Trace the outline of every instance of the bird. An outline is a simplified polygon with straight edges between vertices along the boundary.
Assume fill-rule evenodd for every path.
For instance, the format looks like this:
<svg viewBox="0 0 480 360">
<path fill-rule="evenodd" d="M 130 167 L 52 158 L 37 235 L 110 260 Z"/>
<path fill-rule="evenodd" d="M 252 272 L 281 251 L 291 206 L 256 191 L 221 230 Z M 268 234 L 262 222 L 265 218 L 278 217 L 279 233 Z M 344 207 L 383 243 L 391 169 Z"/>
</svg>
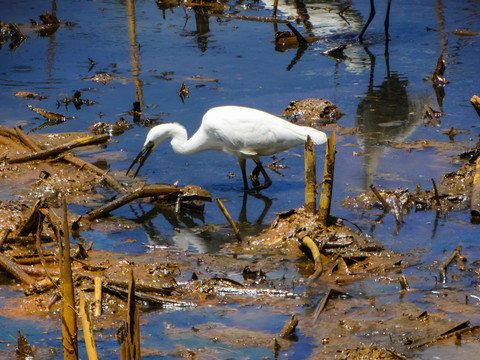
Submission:
<svg viewBox="0 0 480 360">
<path fill-rule="evenodd" d="M 262 165 L 259 157 L 273 155 L 285 150 L 302 145 L 309 135 L 314 144 L 323 144 L 328 140 L 325 133 L 310 127 L 297 125 L 281 118 L 263 111 L 247 107 L 229 105 L 211 108 L 204 115 L 200 126 L 194 135 L 189 139 L 185 128 L 178 123 L 168 123 L 157 125 L 148 132 L 143 147 L 130 166 L 127 171 L 127 175 L 136 163 L 140 163 L 134 175 L 136 177 L 146 160 L 162 141 L 171 138 L 171 146 L 176 153 L 186 155 L 196 154 L 205 151 L 220 151 L 237 157 L 241 169 L 245 191 L 258 191 L 268 188 L 272 182 Z M 249 189 L 246 173 L 246 159 L 251 159 L 255 162 L 256 166 L 251 174 L 252 189 Z M 261 172 L 264 178 L 264 183 L 260 184 L 256 179 Z"/>
<path fill-rule="evenodd" d="M 374 0 L 370 0 L 370 12 L 369 17 L 367 20 L 358 37 L 358 40 L 361 44 L 363 41 L 363 36 L 369 25 L 375 16 L 376 12 L 375 9 Z M 389 31 L 389 17 L 391 5 L 392 0 L 388 0 L 386 14 L 384 24 L 386 38 L 385 40 L 388 45 L 389 37 L 388 33 Z"/>
</svg>

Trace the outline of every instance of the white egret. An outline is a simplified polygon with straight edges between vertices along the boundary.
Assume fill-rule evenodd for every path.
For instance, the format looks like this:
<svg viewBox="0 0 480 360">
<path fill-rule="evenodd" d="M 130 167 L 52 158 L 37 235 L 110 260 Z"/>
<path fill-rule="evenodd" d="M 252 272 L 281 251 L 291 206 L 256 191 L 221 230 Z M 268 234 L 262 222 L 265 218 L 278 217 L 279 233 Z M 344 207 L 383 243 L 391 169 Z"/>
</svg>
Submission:
<svg viewBox="0 0 480 360">
<path fill-rule="evenodd" d="M 252 174 L 256 176 L 261 172 L 265 180 L 263 184 L 254 184 L 253 190 L 257 191 L 269 187 L 272 182 L 263 167 L 259 157 L 272 155 L 303 144 L 309 135 L 314 144 L 321 144 L 326 142 L 327 138 L 326 134 L 310 127 L 299 126 L 265 112 L 255 109 L 237 106 L 222 106 L 209 109 L 203 117 L 201 125 L 195 134 L 189 140 L 185 128 L 177 123 L 169 123 L 157 125 L 150 130 L 147 136 L 143 147 L 128 169 L 127 174 L 138 161 L 139 166 L 134 176 L 136 176 L 148 157 L 162 141 L 168 138 L 172 138 L 171 145 L 174 151 L 179 154 L 189 155 L 210 150 L 220 151 L 237 157 L 242 173 L 245 191 L 249 190 L 246 174 L 246 159 L 251 159 L 257 164 Z"/>
</svg>

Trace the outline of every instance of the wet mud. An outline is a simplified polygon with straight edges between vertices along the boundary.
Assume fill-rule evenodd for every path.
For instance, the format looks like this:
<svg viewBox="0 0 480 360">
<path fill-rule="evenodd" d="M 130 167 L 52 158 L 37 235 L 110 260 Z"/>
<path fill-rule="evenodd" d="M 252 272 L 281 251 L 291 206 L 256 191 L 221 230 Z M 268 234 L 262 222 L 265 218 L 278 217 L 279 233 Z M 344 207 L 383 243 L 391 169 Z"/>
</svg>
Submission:
<svg viewBox="0 0 480 360">
<path fill-rule="evenodd" d="M 148 114 L 156 105 L 144 106 L 141 97 L 117 119 L 91 121 L 83 132 L 55 133 L 55 127 L 76 119 L 68 109 L 99 105 L 81 89 L 59 97 L 55 111 L 37 105 L 47 98 L 32 90 L 20 90 L 11 95 L 38 103 L 26 107 L 44 122 L 26 134 L 21 127 L 0 126 L 0 279 L 4 292 L 0 316 L 13 323 L 23 321 L 64 324 L 66 307 L 82 315 L 72 321 L 76 324 L 87 319 L 104 358 L 128 358 L 126 351 L 141 352 L 142 357 L 203 359 L 230 358 L 391 359 L 433 358 L 441 354 L 450 358 L 474 358 L 480 348 L 479 286 L 480 266 L 473 248 L 454 243 L 430 263 L 422 262 L 422 247 L 403 253 L 389 249 L 350 220 L 328 212 L 325 220 L 311 203 L 274 214 L 276 218 L 262 230 L 240 235 L 224 205 L 222 211 L 232 228 L 204 222 L 205 202 L 215 202 L 210 192 L 196 185 L 146 184 L 146 179 L 129 177 L 124 170 L 111 172 L 102 155 L 121 136 L 138 125 L 151 126 Z M 358 106 L 355 127 L 338 124 L 344 114 L 332 101 L 320 98 L 291 99 L 281 116 L 294 123 L 315 127 L 348 138 L 356 135 L 362 151 L 352 155 L 372 160 L 377 149 L 400 150 L 408 153 L 430 149 L 450 158 L 456 169 L 431 180 L 431 188 L 389 188 L 368 182 L 371 188 L 340 200 L 343 208 L 371 220 L 376 225 L 391 221 L 396 234 L 409 225 L 405 218 L 419 213 L 433 212 L 436 220 L 454 213 L 469 213 L 470 226 L 480 223 L 480 151 L 472 129 L 448 127 L 441 130 L 445 140 L 427 139 L 407 140 L 408 135 L 421 123 L 425 129 L 438 129 L 448 114 L 444 113 L 447 56 L 442 50 L 425 81 L 432 86 L 440 110 L 425 101 L 421 117 L 413 118 L 407 96 L 407 81 L 388 67 L 388 33 L 385 53 L 387 74 L 380 86 L 373 86 L 373 59 L 369 87 Z M 261 17 L 227 12 L 229 6 L 223 2 L 187 2 L 182 8 L 177 2 L 157 1 L 156 5 L 161 12 L 192 11 L 199 25 L 211 16 L 221 27 L 231 19 L 275 23 L 273 41 L 276 52 L 298 51 L 286 71 L 295 68 L 307 49 L 326 39 L 308 33 L 310 18 L 301 12 L 292 17 Z M 113 213 L 131 204 L 151 206 L 156 215 L 162 214 L 179 234 L 186 223 L 187 236 L 224 239 L 218 253 L 192 251 L 178 247 L 144 243 L 139 254 L 95 249 L 96 236 L 122 233 L 124 244 L 138 242 L 133 231 L 150 223 L 147 215 L 133 221 Z M 0 22 L 0 43 L 14 53 L 31 37 L 52 37 L 60 28 L 76 26 L 47 11 L 29 23 Z M 28 337 L 20 332 L 0 352 L 0 358 L 60 358 L 68 347 L 56 338 L 52 345 L 29 344 Z M 121 75 L 113 64 L 96 73 L 78 77 L 87 87 L 94 83 L 104 87 L 135 82 L 136 95 L 142 94 L 137 67 L 140 48 L 136 41 L 131 41 L 133 77 Z M 199 89 L 213 82 L 215 91 L 222 93 L 218 78 L 196 75 L 177 81 L 175 93 L 185 106 Z M 336 41 L 334 33 L 321 55 L 339 62 L 352 60 L 349 56 L 358 49 L 352 41 Z M 325 17 L 331 13 L 347 24 L 358 15 L 349 13 L 350 5 L 341 9 L 322 8 Z M 429 281 L 423 271 L 435 274 L 435 285 L 427 291 L 416 288 Z M 453 30 L 445 33 L 470 39 L 479 34 L 468 30 Z M 312 188 L 314 194 L 333 182 L 333 172 Z M 272 201 L 257 194 L 247 194 L 265 202 L 265 209 L 256 223 L 261 223 Z M 198 46 L 205 52 L 207 30 L 198 29 Z M 158 314 L 172 314 L 162 319 L 161 340 L 156 327 L 148 327 L 158 321 Z M 72 283 L 73 303 L 68 305 L 64 283 Z M 156 79 L 172 81 L 177 74 L 166 70 Z M 79 333 L 80 347 L 89 343 L 85 326 Z M 280 158 L 266 166 L 275 171 L 283 169 Z M 480 115 L 479 98 L 475 94 L 469 102 Z M 71 259 L 71 276 L 66 275 L 66 258 Z M 287 23 L 290 31 L 278 31 L 278 25 Z M 89 72 L 98 64 L 88 58 Z M 110 156 L 127 159 L 121 151 Z M 306 26 L 300 33 L 295 27 L 302 23 Z M 390 105 L 380 111 L 379 101 Z M 247 222 L 244 213 L 236 223 Z M 366 46 L 364 56 L 373 58 Z M 36 133 L 47 128 L 52 134 Z M 256 4 L 241 4 L 247 10 Z"/>
</svg>

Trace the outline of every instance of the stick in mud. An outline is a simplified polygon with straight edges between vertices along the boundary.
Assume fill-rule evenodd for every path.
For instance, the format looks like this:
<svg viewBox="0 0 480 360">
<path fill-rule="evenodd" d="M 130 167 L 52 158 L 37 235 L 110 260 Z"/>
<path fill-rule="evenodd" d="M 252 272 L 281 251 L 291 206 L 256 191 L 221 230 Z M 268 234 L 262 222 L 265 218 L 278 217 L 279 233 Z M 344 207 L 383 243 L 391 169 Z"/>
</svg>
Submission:
<svg viewBox="0 0 480 360">
<path fill-rule="evenodd" d="M 390 208 L 388 204 L 381 194 L 379 192 L 372 183 L 370 186 L 370 187 L 372 191 L 375 195 L 377 198 L 381 203 L 384 208 L 384 210 L 385 212 L 389 210 Z"/>
<path fill-rule="evenodd" d="M 462 251 L 462 246 L 458 245 L 452 252 L 448 258 L 439 266 L 440 280 L 441 284 L 446 282 L 446 269 L 455 258 L 460 255 L 461 249 Z"/>
<path fill-rule="evenodd" d="M 335 151 L 336 145 L 335 136 L 335 132 L 333 132 L 330 137 L 327 141 L 326 150 L 325 160 L 325 164 L 320 201 L 318 213 L 320 222 L 324 227 L 328 226 L 330 215 L 331 202 L 333 183 L 334 172 L 335 162 Z"/>
<path fill-rule="evenodd" d="M 238 229 L 235 224 L 224 205 L 223 204 L 219 198 L 217 198 L 216 201 L 221 211 L 231 226 L 237 239 L 238 243 L 242 243 L 243 241 Z"/>
<path fill-rule="evenodd" d="M 441 204 L 438 191 L 437 188 L 435 180 L 433 178 L 431 179 L 433 186 L 434 194 L 434 198 L 437 205 L 440 209 L 438 210 L 441 210 Z"/>
<path fill-rule="evenodd" d="M 316 213 L 316 193 L 317 189 L 316 172 L 316 166 L 315 155 L 313 143 L 309 135 L 305 143 L 305 202 L 305 210 L 309 213 Z"/>
<path fill-rule="evenodd" d="M 292 335 L 295 330 L 297 325 L 298 325 L 298 320 L 294 314 L 292 314 L 287 321 L 283 327 L 279 334 L 279 336 L 283 338 L 287 338 L 288 336 Z"/>
<path fill-rule="evenodd" d="M 94 279 L 94 287 L 95 305 L 94 316 L 96 317 L 101 315 L 102 313 L 102 279 L 98 276 L 97 275 Z"/>
</svg>

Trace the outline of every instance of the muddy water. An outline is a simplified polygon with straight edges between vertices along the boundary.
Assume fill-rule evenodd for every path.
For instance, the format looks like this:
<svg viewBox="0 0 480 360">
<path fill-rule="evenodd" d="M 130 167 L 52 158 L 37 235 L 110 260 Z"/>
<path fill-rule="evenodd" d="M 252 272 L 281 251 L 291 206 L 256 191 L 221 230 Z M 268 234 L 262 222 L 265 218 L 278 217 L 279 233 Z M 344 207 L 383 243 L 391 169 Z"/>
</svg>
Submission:
<svg viewBox="0 0 480 360">
<path fill-rule="evenodd" d="M 57 4 L 56 13 L 62 24 L 54 34 L 43 36 L 29 21 L 52 8 L 34 1 L 19 3 L 2 0 L 0 20 L 18 23 L 28 39 L 11 50 L 7 41 L 0 49 L 0 125 L 21 127 L 35 133 L 86 131 L 95 121 L 114 123 L 123 116 L 135 126 L 113 140 L 105 149 L 84 155 L 87 159 L 121 178 L 141 146 L 150 125 L 165 122 L 180 122 L 192 135 L 198 127 L 203 113 L 211 107 L 228 104 L 250 106 L 280 115 L 291 101 L 314 97 L 330 99 L 345 114 L 338 123 L 345 128 L 359 127 L 354 136 L 337 133 L 337 152 L 332 212 L 351 221 L 392 250 L 419 256 L 404 273 L 412 278 L 410 285 L 420 291 L 406 297 L 422 309 L 438 309 L 433 297 L 444 288 L 436 282 L 437 273 L 430 265 L 461 244 L 470 264 L 479 259 L 477 226 L 470 224 L 468 211 L 439 215 L 429 211 L 407 214 L 403 226 L 398 226 L 393 215 L 378 222 L 375 212 L 351 211 L 341 206 L 341 200 L 367 190 L 371 182 L 379 187 L 431 188 L 432 180 L 458 168 L 456 155 L 477 143 L 480 120 L 468 101 L 478 90 L 479 37 L 452 34 L 456 28 L 480 33 L 479 2 L 431 1 L 393 2 L 389 46 L 385 48 L 383 25 L 384 4 L 377 4 L 377 15 L 362 45 L 354 40 L 368 14 L 368 1 L 356 1 L 343 13 L 348 23 L 335 14 L 347 4 L 340 2 L 314 2 L 305 4 L 310 20 L 295 25 L 301 32 L 322 38 L 303 51 L 295 48 L 277 52 L 273 42 L 275 30 L 287 30 L 285 25 L 233 19 L 174 6 L 162 8 L 151 1 L 137 1 L 133 12 L 122 2 L 97 1 L 90 3 L 70 1 Z M 240 230 L 245 236 L 256 234 L 275 218 L 275 213 L 303 206 L 303 149 L 293 149 L 277 156 L 287 168 L 271 174 L 273 185 L 260 196 L 244 198 L 240 171 L 234 157 L 219 153 L 204 153 L 187 157 L 175 154 L 167 143 L 160 145 L 140 173 L 148 183 L 193 184 L 203 187 L 222 200 L 234 219 L 241 219 Z M 80 235 L 95 240 L 95 250 L 108 249 L 121 253 L 146 255 L 145 243 L 164 245 L 197 253 L 220 253 L 224 243 L 236 241 L 216 204 L 207 204 L 204 216 L 176 219 L 148 205 L 125 207 L 115 211 L 113 224 L 95 226 Z M 230 303 L 220 310 L 151 313 L 142 330 L 146 347 L 168 352 L 178 344 L 192 348 L 211 346 L 213 340 L 194 336 L 186 330 L 173 333 L 172 328 L 188 328 L 200 323 L 213 321 L 243 329 L 276 333 L 288 317 L 275 307 L 239 308 Z M 347 290 L 366 298 L 375 297 L 378 304 L 398 301 L 398 286 L 375 282 L 351 285 Z M 46 339 L 40 334 L 55 325 L 41 321 L 33 328 L 19 320 L 17 325 L 2 317 L 8 333 L 2 340 L 10 342 L 20 327 L 32 343 L 43 340 L 46 346 L 55 346 L 56 331 Z M 384 143 L 422 140 L 451 141 L 444 132 L 452 128 L 459 130 L 454 140 L 458 148 L 397 149 Z M 261 2 L 229 2 L 225 12 L 248 16 L 270 16 L 272 3 Z M 232 344 L 217 343 L 214 347 L 228 351 L 208 357 L 248 357 L 273 356 L 270 347 L 235 348 Z M 446 63 L 445 97 L 440 101 L 429 80 L 442 49 Z M 313 355 L 319 343 L 304 335 L 283 353 L 288 357 Z M 469 272 L 458 277 L 452 286 L 462 288 L 462 295 L 478 295 L 476 274 Z M 51 125 L 26 105 L 64 114 L 67 120 Z M 434 124 L 427 124 L 423 116 L 424 103 L 447 114 Z M 76 90 L 81 91 L 81 98 L 96 102 L 78 109 L 61 101 L 72 96 Z M 323 56 L 323 51 L 340 44 L 348 44 L 343 60 Z M 298 288 L 298 293 L 307 294 L 312 305 L 323 295 L 323 290 Z M 279 17 L 298 16 L 293 5 L 281 2 Z M 113 331 L 104 333 L 104 352 L 110 354 L 114 346 Z M 450 352 L 430 350 L 418 356 L 450 358 Z M 142 104 L 142 114 L 136 119 L 128 113 L 136 100 Z M 87 80 L 99 73 L 109 73 L 112 81 L 104 83 Z M 297 272 L 270 272 L 269 277 L 302 277 Z M 191 94 L 182 101 L 177 93 L 184 81 Z M 1 200 L 15 198 L 16 194 L 9 188 L 0 190 Z M 30 99 L 13 96 L 18 91 L 30 91 L 40 94 Z M 319 177 L 323 168 L 323 146 L 317 150 Z M 478 320 L 467 314 L 455 314 L 454 319 Z M 89 208 L 72 204 L 72 210 L 83 214 Z M 202 230 L 205 224 L 220 225 L 212 232 Z M 0 293 L 1 298 L 13 297 L 10 289 Z M 170 348 L 158 346 L 172 339 Z M 461 350 L 467 353 L 472 350 L 465 345 Z"/>
</svg>

